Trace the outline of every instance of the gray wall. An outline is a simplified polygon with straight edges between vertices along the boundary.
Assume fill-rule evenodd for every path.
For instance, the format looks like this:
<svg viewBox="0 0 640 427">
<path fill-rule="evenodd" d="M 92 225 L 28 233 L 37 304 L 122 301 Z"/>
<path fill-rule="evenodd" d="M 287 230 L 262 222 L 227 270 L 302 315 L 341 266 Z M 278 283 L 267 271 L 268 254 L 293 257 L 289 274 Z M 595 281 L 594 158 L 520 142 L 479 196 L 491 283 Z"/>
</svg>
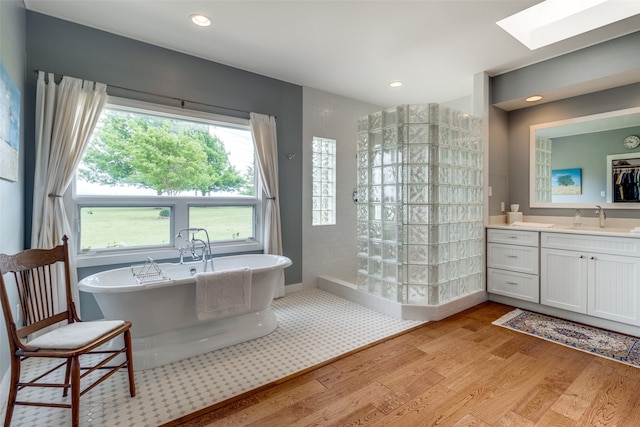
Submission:
<svg viewBox="0 0 640 427">
<path fill-rule="evenodd" d="M 640 31 L 631 34 L 509 72 L 492 78 L 491 89 L 492 104 L 504 108 L 516 100 L 521 100 L 533 94 L 543 94 L 548 101 L 557 100 L 577 95 L 606 89 L 623 84 L 637 82 L 640 69 Z"/>
<path fill-rule="evenodd" d="M 36 76 L 31 70 L 40 70 L 107 83 L 109 94 L 145 101 L 179 106 L 179 102 L 141 93 L 145 92 L 229 108 L 216 108 L 187 103 L 186 108 L 246 118 L 249 111 L 277 116 L 280 194 L 284 254 L 292 259 L 293 265 L 285 271 L 287 285 L 302 281 L 302 236 L 300 211 L 302 192 L 302 167 L 300 159 L 286 160 L 286 153 L 301 152 L 302 128 L 302 87 L 129 39 L 33 12 L 27 12 L 27 78 L 26 103 L 27 115 L 33 116 L 34 108 Z M 26 146 L 26 177 L 27 219 L 30 223 L 34 160 L 33 145 L 33 123 L 27 123 Z M 134 89 L 142 92 L 121 91 L 112 86 Z M 25 230 L 25 241 L 30 241 L 30 230 Z"/>
<path fill-rule="evenodd" d="M 487 197 L 488 203 L 488 214 L 491 216 L 501 214 L 501 201 L 508 207 L 509 195 L 509 153 L 508 116 L 507 112 L 495 107 L 489 107 L 489 138 L 487 151 L 489 168 L 485 172 L 485 180 L 488 180 L 489 186 L 491 191 Z"/>
<path fill-rule="evenodd" d="M 2 0 L 0 4 L 0 60 L 20 92 L 21 96 L 20 151 L 19 155 L 20 161 L 18 182 L 11 182 L 0 179 L 0 253 L 12 254 L 24 249 L 23 241 L 24 219 L 24 199 L 23 195 L 24 185 L 24 111 L 25 99 L 24 82 L 26 57 L 25 53 L 26 13 L 20 0 Z M 9 370 L 8 346 L 5 328 L 0 327 L 0 381 Z M 1 407 L 6 404 L 4 390 L 0 390 Z M 15 295 L 9 295 L 13 301 Z"/>
</svg>

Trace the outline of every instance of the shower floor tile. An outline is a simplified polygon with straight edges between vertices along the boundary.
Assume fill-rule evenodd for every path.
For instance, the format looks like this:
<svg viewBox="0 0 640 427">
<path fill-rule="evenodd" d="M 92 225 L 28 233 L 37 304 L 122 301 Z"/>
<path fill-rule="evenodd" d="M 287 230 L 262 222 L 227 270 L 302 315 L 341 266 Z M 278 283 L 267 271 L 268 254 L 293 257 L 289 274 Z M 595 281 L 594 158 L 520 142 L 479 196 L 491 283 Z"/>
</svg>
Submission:
<svg viewBox="0 0 640 427">
<path fill-rule="evenodd" d="M 133 398 L 129 397 L 126 373 L 118 373 L 81 398 L 80 421 L 81 426 L 157 426 L 315 365 L 373 342 L 414 327 L 424 322 L 395 319 L 318 289 L 291 293 L 273 302 L 279 328 L 267 336 L 166 365 L 135 373 L 137 395 Z M 70 425 L 70 410 L 50 408 L 19 406 L 14 411 L 12 426 L 21 427 Z M 51 401 L 66 402 L 58 390 L 35 389 L 18 393 L 21 400 L 43 399 Z M 24 372 L 41 369 L 43 364 L 32 363 Z M 1 402 L 3 409 L 7 402 Z"/>
</svg>

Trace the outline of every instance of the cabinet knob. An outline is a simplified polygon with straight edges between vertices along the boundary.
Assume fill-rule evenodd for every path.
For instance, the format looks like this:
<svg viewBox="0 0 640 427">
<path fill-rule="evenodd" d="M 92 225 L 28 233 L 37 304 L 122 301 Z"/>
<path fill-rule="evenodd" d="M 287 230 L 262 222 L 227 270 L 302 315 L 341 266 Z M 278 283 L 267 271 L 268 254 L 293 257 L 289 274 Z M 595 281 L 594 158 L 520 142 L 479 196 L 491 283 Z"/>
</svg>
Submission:
<svg viewBox="0 0 640 427">
<path fill-rule="evenodd" d="M 586 257 L 584 255 L 580 255 L 579 257 L 580 259 L 584 259 Z"/>
</svg>

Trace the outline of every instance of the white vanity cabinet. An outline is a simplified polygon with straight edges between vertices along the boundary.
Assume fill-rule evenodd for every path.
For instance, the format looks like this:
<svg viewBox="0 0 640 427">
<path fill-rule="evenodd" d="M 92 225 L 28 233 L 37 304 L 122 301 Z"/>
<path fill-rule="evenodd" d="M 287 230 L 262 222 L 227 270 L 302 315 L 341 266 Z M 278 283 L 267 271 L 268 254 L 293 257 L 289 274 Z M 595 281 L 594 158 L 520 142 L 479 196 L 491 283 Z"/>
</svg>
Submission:
<svg viewBox="0 0 640 427">
<path fill-rule="evenodd" d="M 487 288 L 488 292 L 537 303 L 539 302 L 539 259 L 538 255 L 539 235 L 538 231 L 528 231 L 497 229 L 487 229 Z"/>
<path fill-rule="evenodd" d="M 540 303 L 550 306 L 633 325 L 640 325 L 640 239 L 580 234 L 549 233 L 541 232 Z"/>
</svg>

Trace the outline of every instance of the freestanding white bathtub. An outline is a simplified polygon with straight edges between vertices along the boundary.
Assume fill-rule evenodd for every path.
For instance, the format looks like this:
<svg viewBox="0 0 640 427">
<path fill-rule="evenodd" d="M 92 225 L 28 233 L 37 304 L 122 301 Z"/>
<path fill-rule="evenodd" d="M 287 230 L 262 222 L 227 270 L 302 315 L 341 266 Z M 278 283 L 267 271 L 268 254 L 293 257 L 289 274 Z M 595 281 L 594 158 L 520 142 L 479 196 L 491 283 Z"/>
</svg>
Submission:
<svg viewBox="0 0 640 427">
<path fill-rule="evenodd" d="M 98 273 L 82 279 L 78 285 L 80 291 L 92 293 L 106 319 L 121 319 L 131 321 L 134 369 L 138 371 L 155 367 L 267 335 L 276 329 L 277 321 L 271 307 L 276 287 L 284 273 L 284 269 L 293 263 L 285 256 L 255 254 L 214 258 L 214 270 L 218 271 L 246 267 L 252 269 L 251 296 L 250 308 L 245 312 L 229 317 L 203 321 L 197 319 L 195 295 L 196 297 L 195 273 L 204 272 L 204 264 L 200 262 L 180 264 L 163 263 L 158 265 L 167 278 L 148 283 L 139 284 L 130 267 L 116 269 Z"/>
</svg>

